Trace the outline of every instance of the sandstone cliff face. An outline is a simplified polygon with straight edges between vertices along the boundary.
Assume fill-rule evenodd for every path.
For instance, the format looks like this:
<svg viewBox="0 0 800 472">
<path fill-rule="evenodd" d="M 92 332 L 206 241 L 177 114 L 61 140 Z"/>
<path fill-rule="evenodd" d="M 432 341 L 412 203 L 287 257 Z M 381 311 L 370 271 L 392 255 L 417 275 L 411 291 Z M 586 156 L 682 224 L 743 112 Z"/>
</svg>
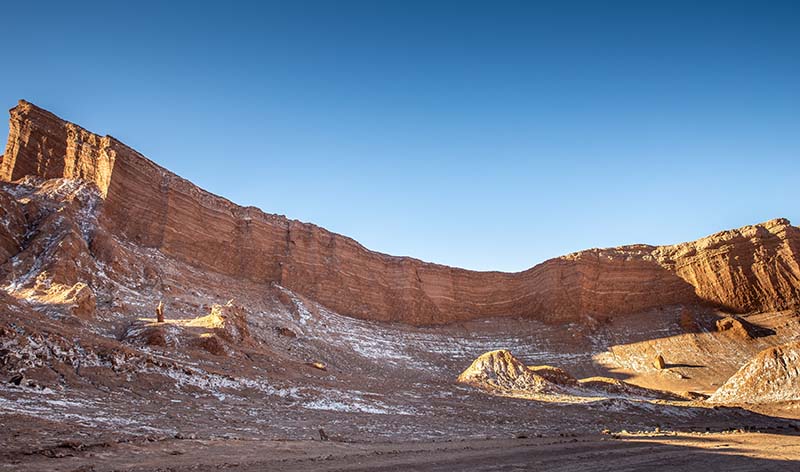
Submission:
<svg viewBox="0 0 800 472">
<path fill-rule="evenodd" d="M 800 299 L 800 230 L 782 219 L 713 235 L 695 242 L 661 247 L 639 245 L 608 249 L 594 249 L 552 259 L 521 273 L 475 272 L 371 252 L 353 240 L 318 227 L 239 205 L 211 194 L 159 166 L 110 136 L 98 136 L 22 100 L 11 112 L 10 132 L 5 154 L 0 160 L 0 180 L 11 181 L 29 177 L 84 179 L 97 185 L 103 200 L 99 208 L 101 225 L 92 238 L 91 249 L 98 254 L 113 254 L 113 246 L 106 243 L 109 233 L 140 246 L 157 249 L 162 253 L 202 269 L 265 284 L 275 282 L 343 314 L 362 318 L 418 324 L 436 324 L 487 316 L 527 316 L 552 321 L 578 320 L 584 315 L 605 316 L 638 312 L 657 306 L 707 303 L 738 312 L 786 309 L 797 306 Z M 13 239 L 2 237 L 2 250 L 14 252 Z"/>
<path fill-rule="evenodd" d="M 654 253 L 660 264 L 690 284 L 699 298 L 735 312 L 769 311 L 798 306 L 800 298 L 800 228 L 793 227 L 787 219 L 775 219 L 765 223 L 722 232 L 691 242 L 658 248 Z"/>
</svg>

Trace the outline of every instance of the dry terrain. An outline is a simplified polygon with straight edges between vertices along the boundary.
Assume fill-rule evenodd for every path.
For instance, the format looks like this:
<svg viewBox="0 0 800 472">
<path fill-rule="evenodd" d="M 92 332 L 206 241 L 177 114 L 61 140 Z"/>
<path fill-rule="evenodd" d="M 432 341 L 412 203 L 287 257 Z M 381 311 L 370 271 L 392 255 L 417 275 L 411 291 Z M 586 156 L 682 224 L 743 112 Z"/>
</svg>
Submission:
<svg viewBox="0 0 800 472">
<path fill-rule="evenodd" d="M 240 206 L 208 193 L 153 163 L 112 137 L 95 135 L 25 101 L 11 110 L 11 130 L 0 168 L 0 470 L 609 470 L 639 470 L 659 465 L 674 470 L 792 470 L 800 465 L 800 344 L 800 230 L 782 218 L 670 246 L 641 245 L 589 250 L 553 259 L 521 273 L 473 272 L 372 252 L 350 239 L 315 226 Z"/>
</svg>

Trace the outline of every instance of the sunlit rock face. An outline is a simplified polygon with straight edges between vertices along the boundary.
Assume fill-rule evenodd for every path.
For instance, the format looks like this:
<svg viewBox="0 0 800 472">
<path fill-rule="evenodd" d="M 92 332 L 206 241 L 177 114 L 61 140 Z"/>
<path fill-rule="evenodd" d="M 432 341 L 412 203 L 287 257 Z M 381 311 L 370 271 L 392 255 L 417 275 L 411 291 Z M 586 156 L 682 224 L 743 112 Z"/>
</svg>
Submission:
<svg viewBox="0 0 800 472">
<path fill-rule="evenodd" d="M 720 403 L 762 403 L 792 401 L 800 401 L 800 342 L 795 342 L 769 348 L 762 351 L 746 364 L 710 397 L 710 401 Z"/>
<path fill-rule="evenodd" d="M 90 241 L 92 252 L 119 264 L 110 235 L 141 247 L 150 248 L 204 270 L 262 284 L 276 283 L 340 313 L 359 318 L 403 322 L 415 325 L 439 324 L 491 316 L 520 316 L 552 322 L 576 321 L 587 315 L 602 317 L 627 314 L 669 305 L 714 305 L 735 312 L 765 311 L 796 307 L 800 298 L 800 230 L 781 219 L 716 234 L 691 243 L 658 247 L 642 245 L 588 250 L 552 259 L 520 273 L 476 272 L 372 252 L 353 240 L 316 226 L 236 204 L 203 190 L 163 168 L 112 137 L 97 135 L 22 100 L 11 112 L 10 131 L 5 154 L 0 161 L 0 180 L 12 181 L 27 177 L 81 179 L 96 185 L 100 196 L 99 227 Z M 11 212 L 9 234 L 0 229 L 0 256 L 16 251 L 14 205 L 3 206 Z"/>
<path fill-rule="evenodd" d="M 463 372 L 459 375 L 457 382 L 491 390 L 495 389 L 510 392 L 543 393 L 555 393 L 560 390 L 559 386 L 530 369 L 507 350 L 494 350 L 481 355 Z"/>
</svg>

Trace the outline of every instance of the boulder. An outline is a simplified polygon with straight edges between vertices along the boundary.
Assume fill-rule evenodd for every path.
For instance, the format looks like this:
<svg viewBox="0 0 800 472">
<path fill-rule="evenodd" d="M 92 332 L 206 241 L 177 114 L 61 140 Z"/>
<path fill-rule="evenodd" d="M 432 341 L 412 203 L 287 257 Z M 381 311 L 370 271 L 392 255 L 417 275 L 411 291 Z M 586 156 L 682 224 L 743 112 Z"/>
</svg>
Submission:
<svg viewBox="0 0 800 472">
<path fill-rule="evenodd" d="M 718 332 L 722 332 L 742 340 L 751 340 L 753 337 L 748 327 L 739 320 L 729 316 L 721 319 L 716 322 L 716 328 Z"/>
<path fill-rule="evenodd" d="M 653 367 L 659 370 L 662 370 L 666 368 L 666 364 L 664 359 L 662 355 L 658 354 L 653 358 Z"/>
</svg>

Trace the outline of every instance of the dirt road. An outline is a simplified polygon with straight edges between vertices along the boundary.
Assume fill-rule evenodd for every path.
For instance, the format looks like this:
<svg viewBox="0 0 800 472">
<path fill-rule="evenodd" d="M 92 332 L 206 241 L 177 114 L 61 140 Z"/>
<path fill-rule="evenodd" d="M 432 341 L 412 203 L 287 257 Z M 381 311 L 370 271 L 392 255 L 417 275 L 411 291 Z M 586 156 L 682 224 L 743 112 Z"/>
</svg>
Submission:
<svg viewBox="0 0 800 472">
<path fill-rule="evenodd" d="M 696 434 L 609 435 L 413 443 L 351 443 L 304 441 L 179 440 L 73 447 L 69 444 L 35 454 L 9 458 L 0 470 L 32 471 L 37 470 L 70 471 L 190 471 L 225 470 L 247 472 L 278 470 L 282 472 L 305 471 L 516 471 L 535 470 L 558 471 L 628 471 L 651 470 L 708 471 L 777 471 L 800 470 L 800 436 L 759 433 Z"/>
</svg>

